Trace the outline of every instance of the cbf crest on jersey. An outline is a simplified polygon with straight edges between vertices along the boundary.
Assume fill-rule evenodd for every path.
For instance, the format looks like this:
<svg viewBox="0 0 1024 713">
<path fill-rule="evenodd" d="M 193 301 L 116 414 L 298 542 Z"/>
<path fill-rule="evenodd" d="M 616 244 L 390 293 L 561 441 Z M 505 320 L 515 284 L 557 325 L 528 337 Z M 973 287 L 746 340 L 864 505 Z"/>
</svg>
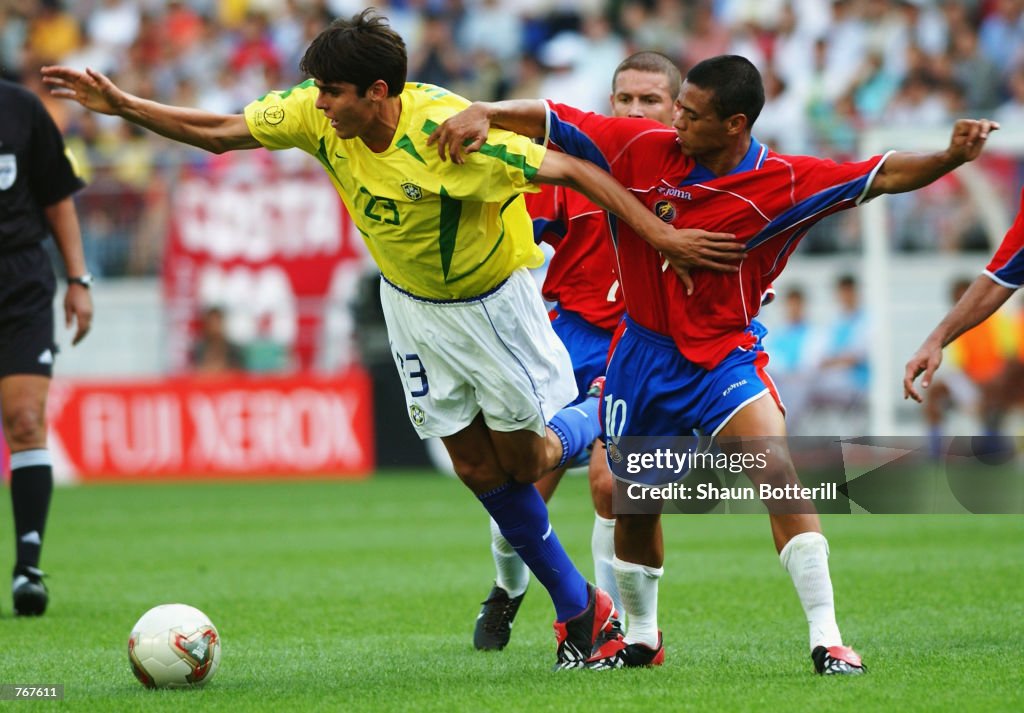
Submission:
<svg viewBox="0 0 1024 713">
<path fill-rule="evenodd" d="M 13 154 L 2 154 L 0 157 L 0 190 L 8 190 L 14 183 L 17 176 L 17 169 L 16 156 Z"/>
<path fill-rule="evenodd" d="M 403 191 L 407 198 L 412 201 L 416 201 L 422 198 L 423 194 L 421 188 L 417 185 L 411 182 L 403 182 L 401 185 Z"/>
</svg>

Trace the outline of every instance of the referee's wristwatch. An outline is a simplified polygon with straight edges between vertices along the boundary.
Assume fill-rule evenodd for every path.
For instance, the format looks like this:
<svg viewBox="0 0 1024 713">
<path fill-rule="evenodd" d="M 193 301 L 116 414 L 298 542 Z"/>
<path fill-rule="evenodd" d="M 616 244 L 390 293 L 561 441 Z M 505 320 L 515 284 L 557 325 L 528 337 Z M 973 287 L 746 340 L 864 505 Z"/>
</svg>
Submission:
<svg viewBox="0 0 1024 713">
<path fill-rule="evenodd" d="M 92 286 L 94 279 L 90 273 L 86 273 L 75 277 L 68 277 L 67 281 L 69 285 L 74 284 L 80 285 L 88 289 Z"/>
</svg>

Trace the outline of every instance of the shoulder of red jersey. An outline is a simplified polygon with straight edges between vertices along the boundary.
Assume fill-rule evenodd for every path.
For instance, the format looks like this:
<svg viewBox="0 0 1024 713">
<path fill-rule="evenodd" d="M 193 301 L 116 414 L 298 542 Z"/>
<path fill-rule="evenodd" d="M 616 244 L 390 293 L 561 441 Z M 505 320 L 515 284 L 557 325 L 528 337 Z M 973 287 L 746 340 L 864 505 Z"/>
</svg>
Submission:
<svg viewBox="0 0 1024 713">
<path fill-rule="evenodd" d="M 991 278 L 999 284 L 1010 289 L 1017 289 L 1024 285 L 1024 190 L 1022 190 L 1019 209 L 1014 221 L 1004 237 L 984 272 Z"/>
<path fill-rule="evenodd" d="M 546 143 L 571 155 L 588 160 L 609 171 L 627 155 L 635 155 L 634 151 L 653 152 L 662 151 L 669 148 L 677 152 L 675 131 L 654 120 L 638 118 L 609 117 L 549 101 L 547 105 L 547 126 Z"/>
</svg>

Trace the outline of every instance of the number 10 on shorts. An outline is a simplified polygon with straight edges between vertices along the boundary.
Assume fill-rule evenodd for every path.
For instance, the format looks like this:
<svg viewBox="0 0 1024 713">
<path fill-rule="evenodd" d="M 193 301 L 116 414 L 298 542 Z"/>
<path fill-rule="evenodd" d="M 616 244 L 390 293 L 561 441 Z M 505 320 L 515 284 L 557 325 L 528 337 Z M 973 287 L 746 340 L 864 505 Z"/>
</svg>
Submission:
<svg viewBox="0 0 1024 713">
<path fill-rule="evenodd" d="M 604 397 L 605 405 L 605 430 L 607 437 L 614 442 L 618 442 L 624 428 L 626 418 L 627 404 L 623 399 L 616 399 L 613 395 L 609 394 Z"/>
<path fill-rule="evenodd" d="M 426 395 L 429 391 L 429 386 L 425 369 L 418 354 L 408 354 L 402 355 L 396 351 L 395 356 L 400 365 L 400 369 L 405 377 L 409 392 L 412 397 L 421 397 Z"/>
</svg>

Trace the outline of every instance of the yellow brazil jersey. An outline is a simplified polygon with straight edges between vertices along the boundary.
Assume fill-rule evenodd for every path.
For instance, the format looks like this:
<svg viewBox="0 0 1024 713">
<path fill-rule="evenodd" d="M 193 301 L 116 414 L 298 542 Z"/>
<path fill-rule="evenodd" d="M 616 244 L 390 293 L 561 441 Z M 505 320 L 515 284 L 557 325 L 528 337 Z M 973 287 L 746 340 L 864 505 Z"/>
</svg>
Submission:
<svg viewBox="0 0 1024 713">
<path fill-rule="evenodd" d="M 401 95 L 401 116 L 390 147 L 376 154 L 359 139 L 339 139 L 325 115 L 315 107 L 318 90 L 311 79 L 289 90 L 267 94 L 244 108 L 250 133 L 267 149 L 298 147 L 317 158 L 329 174 L 386 280 L 418 297 L 447 300 L 473 298 L 495 287 L 521 266 L 538 267 L 544 258 L 533 239 L 532 226 L 521 193 L 539 190 L 530 183 L 544 156 L 545 148 L 511 132 L 492 130 L 482 151 L 470 155 L 462 166 L 440 161 L 435 147 L 428 147 L 425 140 L 436 126 L 469 104 L 466 100 L 434 85 L 408 83 Z"/>
</svg>

